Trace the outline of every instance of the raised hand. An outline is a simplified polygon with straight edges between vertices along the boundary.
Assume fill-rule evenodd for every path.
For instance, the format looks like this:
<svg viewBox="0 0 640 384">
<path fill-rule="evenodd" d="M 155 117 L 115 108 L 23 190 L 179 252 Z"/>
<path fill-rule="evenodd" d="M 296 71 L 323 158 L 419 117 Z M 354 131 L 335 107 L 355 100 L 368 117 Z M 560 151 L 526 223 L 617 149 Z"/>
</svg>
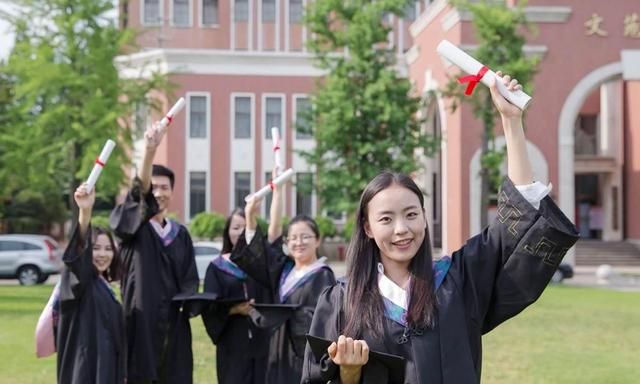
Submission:
<svg viewBox="0 0 640 384">
<path fill-rule="evenodd" d="M 91 192 L 88 192 L 86 183 L 83 183 L 78 187 L 74 193 L 74 199 L 80 210 L 83 211 L 91 210 L 95 202 L 95 188 L 93 188 Z"/>
<path fill-rule="evenodd" d="M 166 132 L 166 127 L 162 128 L 160 121 L 156 122 L 145 131 L 144 137 L 145 145 L 147 149 L 154 150 L 158 147 L 162 140 Z"/>
<path fill-rule="evenodd" d="M 496 82 L 501 81 L 509 91 L 521 90 L 523 88 L 516 79 L 512 79 L 509 75 L 505 75 L 500 71 L 496 72 L 496 75 L 502 79 L 497 78 L 493 81 L 490 90 L 494 104 L 504 119 L 505 118 L 510 119 L 522 117 L 522 111 L 517 107 L 508 101 L 499 93 Z"/>
</svg>

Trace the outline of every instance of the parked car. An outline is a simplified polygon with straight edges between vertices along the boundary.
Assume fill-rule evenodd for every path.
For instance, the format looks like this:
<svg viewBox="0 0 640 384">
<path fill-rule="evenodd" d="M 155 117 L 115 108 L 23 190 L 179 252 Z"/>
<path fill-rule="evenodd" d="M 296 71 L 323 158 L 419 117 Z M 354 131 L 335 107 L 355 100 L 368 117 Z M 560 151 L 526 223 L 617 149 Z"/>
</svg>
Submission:
<svg viewBox="0 0 640 384">
<path fill-rule="evenodd" d="M 48 236 L 24 234 L 15 234 L 13 235 L 0 235 L 0 278 L 18 279 L 21 285 L 31 285 L 44 283 L 50 275 L 60 273 L 63 251 L 55 240 Z"/>
<path fill-rule="evenodd" d="M 572 266 L 569 264 L 565 263 L 561 263 L 558 267 L 551 279 L 552 284 L 553 283 L 560 283 L 566 278 L 571 278 L 574 276 L 574 272 Z"/>
<path fill-rule="evenodd" d="M 204 241 L 200 241 L 195 243 L 194 244 L 195 256 L 197 269 L 200 280 L 203 280 L 206 274 L 206 271 L 209 264 L 215 257 L 220 256 L 222 247 L 222 243 L 218 242 Z"/>
</svg>

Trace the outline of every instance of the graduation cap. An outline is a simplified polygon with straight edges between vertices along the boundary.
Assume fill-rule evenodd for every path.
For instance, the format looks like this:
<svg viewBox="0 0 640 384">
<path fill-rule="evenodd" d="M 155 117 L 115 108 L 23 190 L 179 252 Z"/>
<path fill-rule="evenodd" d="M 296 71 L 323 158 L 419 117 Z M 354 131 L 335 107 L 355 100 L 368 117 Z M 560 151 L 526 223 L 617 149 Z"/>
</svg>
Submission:
<svg viewBox="0 0 640 384">
<path fill-rule="evenodd" d="M 218 294 L 210 292 L 203 292 L 201 293 L 182 293 L 173 297 L 172 301 L 178 303 L 182 306 L 183 311 L 188 312 L 190 317 L 194 317 L 199 315 L 203 312 L 209 310 L 220 311 L 224 311 L 236 304 L 248 301 L 249 300 L 243 297 L 231 298 L 219 298 Z"/>
<path fill-rule="evenodd" d="M 264 329 L 274 329 L 279 327 L 289 319 L 300 306 L 300 304 L 273 304 L 255 303 L 251 305 L 256 309 L 251 311 L 249 315 L 252 321 L 256 327 Z"/>
<path fill-rule="evenodd" d="M 404 384 L 405 372 L 406 361 L 403 357 L 386 353 L 369 350 L 369 360 L 362 369 L 362 383 L 371 384 Z M 328 355 L 327 350 L 333 341 L 307 334 L 306 336 L 310 349 L 318 362 L 324 355 Z"/>
</svg>

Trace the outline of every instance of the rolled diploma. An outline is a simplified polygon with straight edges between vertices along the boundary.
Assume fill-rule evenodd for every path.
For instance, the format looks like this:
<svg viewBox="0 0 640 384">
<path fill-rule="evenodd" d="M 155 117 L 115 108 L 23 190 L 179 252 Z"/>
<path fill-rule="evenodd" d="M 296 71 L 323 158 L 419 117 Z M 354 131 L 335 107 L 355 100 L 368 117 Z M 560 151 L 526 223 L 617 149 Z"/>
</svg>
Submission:
<svg viewBox="0 0 640 384">
<path fill-rule="evenodd" d="M 109 139 L 105 144 L 86 182 L 87 186 L 87 192 L 91 192 L 95 185 L 100 175 L 103 168 L 103 164 L 106 165 L 106 163 L 117 143 Z"/>
<path fill-rule="evenodd" d="M 293 168 L 290 168 L 284 172 L 273 180 L 272 183 L 279 186 L 289 180 L 294 174 Z M 262 198 L 269 194 L 272 190 L 270 185 L 267 185 L 253 194 L 250 195 L 245 198 L 245 201 L 249 201 L 253 198 Z"/>
<path fill-rule="evenodd" d="M 442 56 L 460 68 L 467 73 L 474 75 L 478 73 L 484 65 L 453 44 L 446 40 L 442 40 L 437 47 L 437 52 Z M 509 91 L 505 85 L 501 81 L 497 81 L 497 87 L 500 94 L 506 98 L 510 102 L 522 110 L 526 109 L 531 101 L 531 97 L 521 90 L 515 91 Z M 490 87 L 490 81 L 491 77 L 500 78 L 490 68 L 480 81 L 484 84 Z"/>
<path fill-rule="evenodd" d="M 276 172 L 279 173 L 282 168 L 280 152 L 280 142 L 279 131 L 277 127 L 272 127 L 271 129 L 273 145 L 274 156 L 275 162 Z"/>
<path fill-rule="evenodd" d="M 182 96 L 173 106 L 166 115 L 162 119 L 160 122 L 160 127 L 159 125 L 158 129 L 165 129 L 171 122 L 177 113 L 181 111 L 184 107 L 186 103 L 185 104 L 185 100 Z"/>
</svg>

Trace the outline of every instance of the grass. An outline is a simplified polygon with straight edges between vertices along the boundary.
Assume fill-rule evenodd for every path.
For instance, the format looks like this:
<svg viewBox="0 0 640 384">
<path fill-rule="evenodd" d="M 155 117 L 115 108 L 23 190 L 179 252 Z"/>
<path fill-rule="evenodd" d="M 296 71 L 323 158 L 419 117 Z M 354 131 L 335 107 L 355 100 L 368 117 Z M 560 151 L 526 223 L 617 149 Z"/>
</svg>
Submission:
<svg viewBox="0 0 640 384">
<path fill-rule="evenodd" d="M 549 287 L 538 303 L 516 318 L 505 323 L 484 338 L 483 383 L 519 383 L 523 384 L 552 383 L 631 383 L 640 381 L 640 325 L 640 293 L 627 293 L 602 290 L 565 287 Z M 19 383 L 55 383 L 55 357 L 35 359 L 33 334 L 39 314 L 51 291 L 52 286 L 23 287 L 17 286 L 0 286 L 0 384 Z M 215 350 L 209 339 L 199 318 L 192 319 L 195 383 L 216 383 L 215 368 Z"/>
</svg>

